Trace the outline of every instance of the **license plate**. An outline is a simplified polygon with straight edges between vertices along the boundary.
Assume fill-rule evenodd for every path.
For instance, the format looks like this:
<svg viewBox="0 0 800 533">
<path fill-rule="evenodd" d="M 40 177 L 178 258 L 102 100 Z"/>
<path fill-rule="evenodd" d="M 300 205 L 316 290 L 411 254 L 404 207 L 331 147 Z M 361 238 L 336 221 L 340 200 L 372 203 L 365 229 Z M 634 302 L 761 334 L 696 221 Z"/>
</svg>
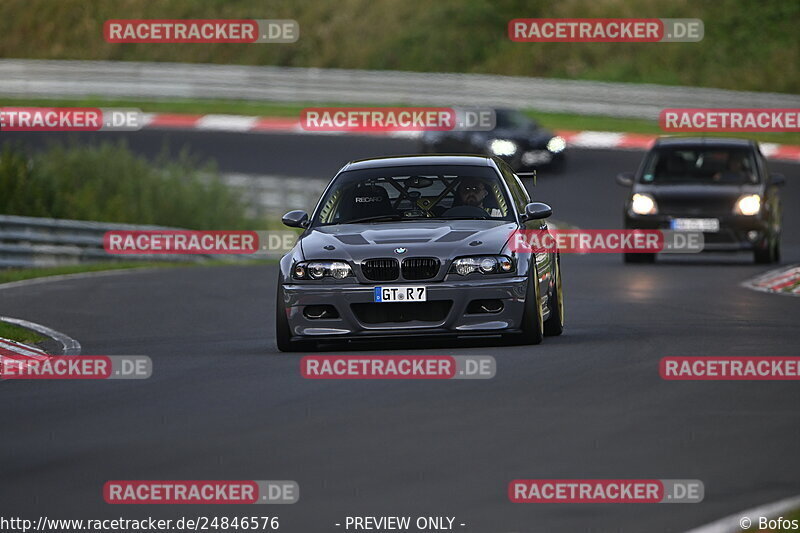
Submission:
<svg viewBox="0 0 800 533">
<path fill-rule="evenodd" d="M 418 286 L 405 286 L 401 287 L 374 287 L 374 302 L 421 302 L 426 301 L 427 297 L 426 291 L 426 287 Z"/>
<path fill-rule="evenodd" d="M 720 226 L 719 219 L 713 218 L 678 218 L 671 221 L 671 229 L 679 231 L 691 231 L 714 232 L 719 232 Z"/>
<path fill-rule="evenodd" d="M 548 163 L 552 160 L 552 156 L 549 152 L 545 150 L 539 151 L 530 151 L 523 154 L 522 160 L 523 164 L 531 165 L 540 164 L 544 164 Z"/>
</svg>

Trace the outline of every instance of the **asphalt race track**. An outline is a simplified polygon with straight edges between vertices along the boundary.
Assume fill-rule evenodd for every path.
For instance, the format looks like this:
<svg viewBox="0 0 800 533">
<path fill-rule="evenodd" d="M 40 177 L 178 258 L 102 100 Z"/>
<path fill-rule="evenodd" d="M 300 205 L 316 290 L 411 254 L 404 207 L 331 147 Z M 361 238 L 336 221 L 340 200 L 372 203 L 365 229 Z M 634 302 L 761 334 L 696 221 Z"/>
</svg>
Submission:
<svg viewBox="0 0 800 533">
<path fill-rule="evenodd" d="M 11 381 L 0 383 L 0 418 L 5 442 L 0 470 L 3 506 L 21 517 L 81 518 L 279 515 L 283 531 L 303 533 L 338 531 L 346 515 L 447 515 L 467 525 L 456 530 L 480 533 L 539 532 L 679 532 L 756 505 L 800 494 L 800 389 L 797 382 L 669 382 L 658 377 L 658 359 L 668 355 L 799 355 L 800 299 L 754 292 L 738 284 L 767 268 L 752 264 L 751 255 L 674 258 L 651 265 L 624 265 L 619 255 L 597 255 L 563 256 L 567 327 L 564 334 L 533 347 L 494 347 L 490 344 L 370 346 L 362 354 L 488 354 L 497 357 L 497 376 L 491 380 L 419 381 L 310 381 L 299 377 L 299 355 L 277 354 L 273 335 L 276 266 L 169 269 L 57 282 L 0 290 L 0 314 L 39 322 L 80 340 L 84 354 L 149 355 L 154 363 L 154 376 L 144 381 Z M 185 145 L 198 156 L 216 161 L 222 170 L 266 174 L 329 177 L 350 158 L 412 152 L 409 140 L 364 137 L 147 131 L 125 135 L 134 149 L 153 155 L 167 142 L 175 150 Z M 613 182 L 617 172 L 635 169 L 643 152 L 573 150 L 564 174 L 542 172 L 532 196 L 553 206 L 555 218 L 586 228 L 620 228 L 624 190 Z M 102 501 L 102 484 L 113 479 L 265 479 L 298 481 L 301 501 L 291 506 L 111 506 Z M 685 505 L 635 504 L 511 504 L 507 498 L 507 482 L 517 478 L 699 479 L 705 483 L 705 502 Z M 800 165 L 772 163 L 771 170 L 785 174 L 783 264 L 800 263 Z M 11 134 L 3 138 L 42 145 L 57 134 Z"/>
</svg>

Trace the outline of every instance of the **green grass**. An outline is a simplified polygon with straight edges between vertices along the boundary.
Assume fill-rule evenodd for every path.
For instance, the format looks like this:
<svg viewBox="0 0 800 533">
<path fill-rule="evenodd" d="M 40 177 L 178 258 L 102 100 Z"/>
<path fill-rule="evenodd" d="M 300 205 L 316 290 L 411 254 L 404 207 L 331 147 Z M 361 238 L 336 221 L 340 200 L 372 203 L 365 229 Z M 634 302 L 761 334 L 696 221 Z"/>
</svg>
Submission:
<svg viewBox="0 0 800 533">
<path fill-rule="evenodd" d="M 86 98 L 64 99 L 32 99 L 0 96 L 0 106 L 67 107 L 104 107 L 137 108 L 144 112 L 159 113 L 213 114 L 229 114 L 253 116 L 286 117 L 298 117 L 302 109 L 313 106 L 340 105 L 345 104 L 293 103 L 279 103 L 238 100 L 193 99 L 144 100 L 112 99 L 96 96 Z"/>
<path fill-rule="evenodd" d="M 156 3 L 133 0 L 5 0 L 0 3 L 0 58 L 123 60 L 417 71 L 426 72 L 463 72 L 726 88 L 744 90 L 796 93 L 800 83 L 800 41 L 797 37 L 800 3 L 783 0 L 742 1 L 738 0 L 574 0 L 556 3 L 543 0 L 337 0 L 269 0 L 164 0 Z M 300 39 L 294 44 L 114 44 L 105 42 L 102 31 L 106 19 L 141 19 L 214 18 L 295 19 L 300 25 Z M 507 37 L 507 24 L 513 18 L 574 18 L 578 17 L 665 18 L 698 18 L 704 20 L 705 38 L 699 43 L 515 43 Z"/>
<path fill-rule="evenodd" d="M 258 102 L 235 100 L 219 100 L 185 99 L 151 101 L 107 99 L 98 96 L 90 98 L 49 100 L 41 99 L 0 98 L 0 106 L 69 107 L 106 107 L 137 108 L 145 112 L 161 113 L 212 114 L 226 114 L 271 117 L 292 118 L 299 117 L 301 110 L 307 107 L 333 106 L 340 107 L 348 104 L 287 103 Z M 603 131 L 664 135 L 657 122 L 649 120 L 543 112 L 532 109 L 525 109 L 526 113 L 544 126 L 552 130 Z M 786 144 L 800 144 L 800 133 L 723 133 L 713 133 L 713 136 L 752 138 L 759 141 Z M 697 135 L 692 133 L 671 134 L 669 135 L 692 136 Z M 368 105 L 361 103 L 354 103 L 349 105 L 360 107 Z M 386 103 L 387 106 L 400 104 Z"/>
<path fill-rule="evenodd" d="M 22 268 L 0 269 L 0 284 L 42 277 L 100 271 L 140 268 L 188 266 L 194 263 L 130 261 L 132 262 L 94 263 L 51 267 L 31 268 Z"/>
<path fill-rule="evenodd" d="M 275 263 L 277 259 L 255 259 L 244 261 L 221 259 L 212 259 L 196 262 L 174 262 L 136 261 L 105 263 L 92 263 L 52 267 L 0 269 L 0 284 L 36 278 L 92 272 L 133 269 L 156 268 L 168 268 L 198 266 L 248 266 L 260 264 L 270 264 Z"/>
<path fill-rule="evenodd" d="M 3 322 L 0 322 L 0 338 L 7 339 L 27 344 L 35 344 L 44 341 L 45 337 L 33 331 L 16 325 Z"/>
<path fill-rule="evenodd" d="M 244 216 L 245 204 L 243 197 L 223 184 L 214 166 L 200 164 L 185 151 L 173 158 L 165 152 L 153 161 L 136 154 L 122 141 L 115 143 L 105 141 L 95 145 L 81 145 L 76 142 L 53 144 L 43 151 L 37 152 L 20 145 L 6 144 L 0 152 L 0 214 L 170 226 L 198 230 L 217 229 L 238 230 L 259 228 L 261 222 Z"/>
</svg>

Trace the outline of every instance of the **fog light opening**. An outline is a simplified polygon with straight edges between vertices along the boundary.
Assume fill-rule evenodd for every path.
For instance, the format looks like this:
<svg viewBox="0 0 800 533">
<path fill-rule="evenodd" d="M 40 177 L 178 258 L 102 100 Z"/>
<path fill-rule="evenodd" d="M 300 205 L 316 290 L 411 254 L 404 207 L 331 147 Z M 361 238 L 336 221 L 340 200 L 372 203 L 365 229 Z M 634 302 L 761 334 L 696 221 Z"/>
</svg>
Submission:
<svg viewBox="0 0 800 533">
<path fill-rule="evenodd" d="M 303 313 L 306 318 L 314 320 L 319 319 L 326 319 L 339 318 L 339 315 L 335 307 L 331 305 L 313 305 L 304 307 Z"/>
<path fill-rule="evenodd" d="M 757 241 L 760 237 L 760 232 L 755 230 L 751 230 L 747 232 L 747 237 L 749 241 L 753 242 Z"/>
<path fill-rule="evenodd" d="M 471 301 L 467 308 L 467 314 L 492 314 L 501 312 L 503 310 L 504 306 L 502 301 L 498 299 L 483 299 L 481 300 L 475 300 Z"/>
</svg>

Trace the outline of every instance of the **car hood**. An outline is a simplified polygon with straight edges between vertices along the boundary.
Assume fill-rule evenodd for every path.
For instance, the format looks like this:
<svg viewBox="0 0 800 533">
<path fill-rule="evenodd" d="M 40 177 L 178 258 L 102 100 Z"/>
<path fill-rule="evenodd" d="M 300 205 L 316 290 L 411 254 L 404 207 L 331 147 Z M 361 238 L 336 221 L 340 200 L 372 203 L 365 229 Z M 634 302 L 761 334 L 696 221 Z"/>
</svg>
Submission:
<svg viewBox="0 0 800 533">
<path fill-rule="evenodd" d="M 514 230 L 518 228 L 516 223 L 504 221 L 464 220 L 447 221 L 404 221 L 369 224 L 345 224 L 312 228 L 299 240 L 305 260 L 324 259 L 339 259 L 357 262 L 368 258 L 387 257 L 436 257 L 444 260 L 460 255 L 499 254 Z M 399 247 L 407 250 L 402 254 L 395 252 Z"/>
<path fill-rule="evenodd" d="M 683 214 L 711 214 L 730 213 L 733 209 L 738 198 L 746 194 L 757 194 L 761 192 L 759 185 L 712 185 L 684 184 L 658 185 L 640 185 L 635 188 L 634 192 L 651 194 L 655 200 L 660 212 L 664 214 L 678 213 Z"/>
<path fill-rule="evenodd" d="M 533 147 L 545 147 L 549 141 L 553 136 L 552 132 L 544 129 L 529 130 L 509 129 L 504 129 L 498 128 L 488 133 L 491 139 L 508 139 L 525 144 L 526 143 Z"/>
</svg>

